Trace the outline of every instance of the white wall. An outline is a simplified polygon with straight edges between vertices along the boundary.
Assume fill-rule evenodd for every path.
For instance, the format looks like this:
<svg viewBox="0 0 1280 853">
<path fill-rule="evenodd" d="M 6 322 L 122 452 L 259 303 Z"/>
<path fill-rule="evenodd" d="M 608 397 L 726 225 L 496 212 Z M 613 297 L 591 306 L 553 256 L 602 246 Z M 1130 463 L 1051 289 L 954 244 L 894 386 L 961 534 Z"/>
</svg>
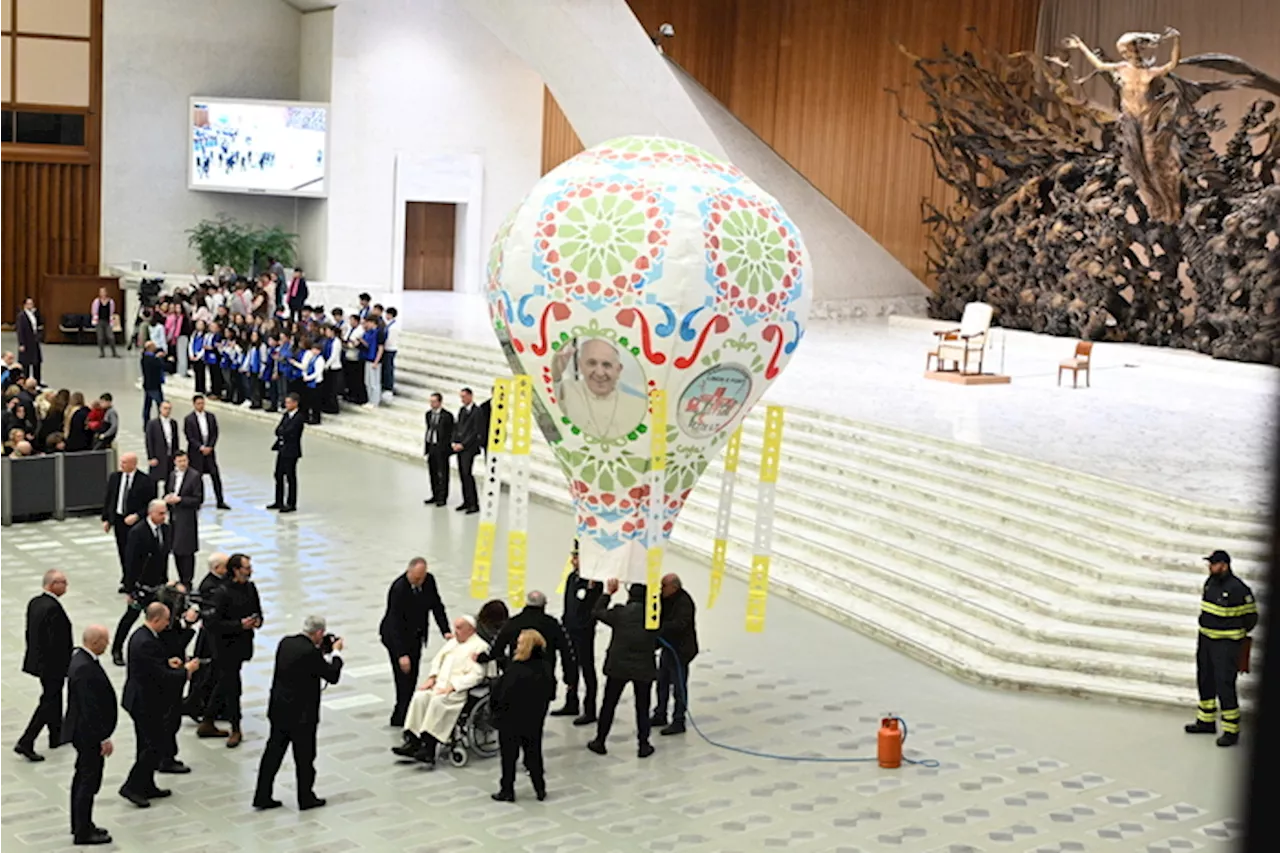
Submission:
<svg viewBox="0 0 1280 853">
<path fill-rule="evenodd" d="M 187 186 L 188 99 L 194 95 L 288 99 L 299 98 L 300 48 L 300 13 L 282 0 L 109 0 L 104 5 L 104 74 L 102 204 L 102 261 L 108 264 L 145 258 L 154 269 L 187 270 L 196 267 L 196 255 L 187 248 L 184 230 L 223 211 L 244 221 L 281 225 L 295 231 L 295 202 L 291 199 L 188 191 Z"/>
<path fill-rule="evenodd" d="M 397 153 L 420 157 L 477 153 L 482 158 L 483 182 L 479 214 L 482 245 L 486 246 L 504 217 L 538 180 L 540 168 L 542 80 L 453 0 L 361 0 L 338 5 L 333 14 L 332 119 L 326 281 L 342 284 L 367 284 L 370 290 L 398 290 L 403 283 L 394 279 L 396 238 L 395 181 Z M 467 290 L 481 289 L 483 257 L 465 259 Z"/>
<path fill-rule="evenodd" d="M 334 11 L 330 9 L 301 15 L 299 70 L 299 97 L 304 101 L 329 102 L 332 91 L 332 70 L 334 27 Z M 305 269 L 308 280 L 323 280 L 327 275 L 328 223 L 328 199 L 297 199 L 298 261 Z"/>
</svg>

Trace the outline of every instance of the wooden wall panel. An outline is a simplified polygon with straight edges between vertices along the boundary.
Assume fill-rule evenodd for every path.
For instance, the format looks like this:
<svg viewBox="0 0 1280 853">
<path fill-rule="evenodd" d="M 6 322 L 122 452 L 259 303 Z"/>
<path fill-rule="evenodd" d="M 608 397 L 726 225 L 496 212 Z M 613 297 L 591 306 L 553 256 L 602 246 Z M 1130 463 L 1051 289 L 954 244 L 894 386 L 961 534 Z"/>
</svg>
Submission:
<svg viewBox="0 0 1280 853">
<path fill-rule="evenodd" d="M 944 43 L 958 49 L 977 48 L 979 36 L 988 46 L 1007 51 L 1033 48 L 1040 0 L 709 0 L 695 3 L 682 0 L 628 0 L 641 25 L 652 34 L 665 21 L 675 26 L 676 36 L 662 43 L 667 54 L 722 101 L 732 112 L 922 280 L 928 233 L 920 221 L 920 198 L 942 205 L 949 201 L 949 191 L 934 175 L 927 147 L 912 138 L 910 126 L 897 116 L 897 104 L 886 88 L 901 92 L 904 105 L 914 115 L 926 115 L 923 97 L 915 87 L 910 61 L 896 48 L 899 42 L 918 55 L 935 55 Z M 558 163 L 544 145 L 544 167 Z"/>
<path fill-rule="evenodd" d="M 96 213 L 90 210 L 92 195 L 89 190 L 92 168 L 85 164 L 16 162 L 5 160 L 0 171 L 0 185 L 3 191 L 0 273 L 5 322 L 11 322 L 26 295 L 34 296 L 41 308 L 41 287 L 45 275 L 96 275 L 99 269 Z M 57 318 L 46 316 L 46 322 L 56 322 Z"/>
<path fill-rule="evenodd" d="M 541 174 L 545 175 L 557 166 L 583 150 L 584 146 L 548 88 L 544 86 Z"/>
</svg>

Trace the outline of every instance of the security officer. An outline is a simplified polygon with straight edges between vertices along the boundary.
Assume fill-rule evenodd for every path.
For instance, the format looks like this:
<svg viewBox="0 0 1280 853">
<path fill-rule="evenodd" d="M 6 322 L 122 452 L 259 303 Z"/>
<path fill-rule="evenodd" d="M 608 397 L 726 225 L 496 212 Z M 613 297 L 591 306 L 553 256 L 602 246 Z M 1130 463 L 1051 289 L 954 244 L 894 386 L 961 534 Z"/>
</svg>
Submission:
<svg viewBox="0 0 1280 853">
<path fill-rule="evenodd" d="M 1231 556 L 1221 549 L 1206 558 L 1210 574 L 1204 585 L 1201 606 L 1197 652 L 1197 678 L 1200 700 L 1198 705 L 1196 722 L 1185 726 L 1186 733 L 1215 734 L 1215 695 L 1222 718 L 1223 733 L 1215 742 L 1222 748 L 1238 743 L 1240 714 L 1236 689 L 1236 680 L 1246 636 L 1258 623 L 1257 604 L 1249 587 L 1231 572 Z"/>
</svg>

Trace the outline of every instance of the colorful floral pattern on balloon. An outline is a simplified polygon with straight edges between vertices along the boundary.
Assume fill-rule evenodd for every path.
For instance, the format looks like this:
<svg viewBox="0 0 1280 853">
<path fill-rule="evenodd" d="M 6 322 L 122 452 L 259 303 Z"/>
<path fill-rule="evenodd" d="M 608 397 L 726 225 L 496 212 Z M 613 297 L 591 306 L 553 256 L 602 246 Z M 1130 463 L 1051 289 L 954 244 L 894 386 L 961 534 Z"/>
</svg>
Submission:
<svg viewBox="0 0 1280 853">
<path fill-rule="evenodd" d="M 499 228 L 491 245 L 487 265 L 486 295 L 492 320 L 496 323 L 500 321 L 510 327 L 512 316 L 512 307 L 509 296 L 502 285 L 502 278 L 506 241 L 514 225 L 519 208 L 515 208 L 508 214 Z"/>
<path fill-rule="evenodd" d="M 746 177 L 737 167 L 716 157 L 694 145 L 669 139 L 627 137 L 609 141 L 576 156 L 623 169 L 659 166 L 665 168 L 690 171 L 719 178 L 730 183 L 738 181 Z"/>
<path fill-rule="evenodd" d="M 803 289 L 804 261 L 797 229 L 776 204 L 765 198 L 746 193 L 735 186 L 705 198 L 700 204 L 705 235 L 706 280 L 713 290 L 716 309 L 721 312 L 731 312 L 748 325 L 761 321 L 789 320 L 789 307 L 798 297 Z"/>
<path fill-rule="evenodd" d="M 668 243 L 673 202 L 659 189 L 620 175 L 615 178 L 583 181 L 566 181 L 545 200 L 539 217 L 533 257 L 533 270 L 547 282 L 550 298 L 578 301 L 595 311 L 614 304 L 632 304 L 648 283 L 661 277 L 663 260 Z"/>
</svg>

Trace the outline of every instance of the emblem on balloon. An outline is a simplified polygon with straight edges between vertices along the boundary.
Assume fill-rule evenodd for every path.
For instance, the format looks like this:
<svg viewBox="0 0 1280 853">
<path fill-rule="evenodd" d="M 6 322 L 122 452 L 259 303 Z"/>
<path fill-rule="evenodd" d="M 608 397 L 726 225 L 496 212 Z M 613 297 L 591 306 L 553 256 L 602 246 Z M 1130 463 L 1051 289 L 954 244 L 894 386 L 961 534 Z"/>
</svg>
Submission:
<svg viewBox="0 0 1280 853">
<path fill-rule="evenodd" d="M 653 137 L 623 137 L 586 150 L 546 175 L 502 224 L 490 251 L 487 294 L 492 323 L 514 371 L 533 378 L 535 418 L 566 474 L 576 512 L 582 576 L 645 581 L 647 545 L 665 541 L 698 477 L 786 364 L 801 339 L 812 296 L 812 274 L 801 236 L 779 204 L 734 166 L 684 142 Z M 667 451 L 660 481 L 653 477 L 650 393 L 664 390 L 668 417 L 662 427 Z"/>
</svg>

